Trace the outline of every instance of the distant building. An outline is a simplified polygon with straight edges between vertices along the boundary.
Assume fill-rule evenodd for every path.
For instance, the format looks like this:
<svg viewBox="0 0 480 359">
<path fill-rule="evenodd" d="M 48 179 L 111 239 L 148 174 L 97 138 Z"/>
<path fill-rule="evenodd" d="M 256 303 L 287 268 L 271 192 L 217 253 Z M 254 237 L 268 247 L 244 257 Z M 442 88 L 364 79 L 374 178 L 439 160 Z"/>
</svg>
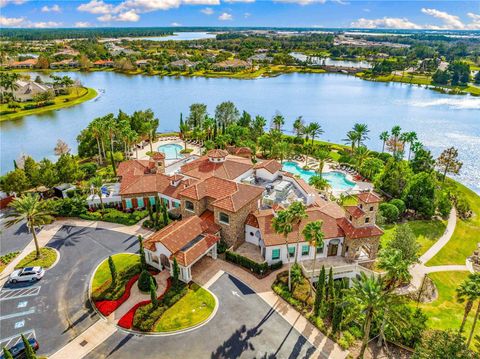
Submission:
<svg viewBox="0 0 480 359">
<path fill-rule="evenodd" d="M 16 89 L 12 92 L 14 100 L 20 102 L 31 101 L 36 95 L 47 92 L 53 92 L 53 88 L 49 85 L 45 84 L 40 84 L 33 81 L 17 80 L 16 83 Z M 1 87 L 0 87 L 2 92 L 11 92 Z"/>
<path fill-rule="evenodd" d="M 114 66 L 114 62 L 111 60 L 98 60 L 94 62 L 93 61 L 93 66 L 96 67 L 112 67 Z"/>
<path fill-rule="evenodd" d="M 185 70 L 192 68 L 195 68 L 198 64 L 198 62 L 193 62 L 187 59 L 179 59 L 181 60 L 174 61 L 168 64 L 168 67 L 172 69 Z"/>
<path fill-rule="evenodd" d="M 22 61 L 15 61 L 9 64 L 7 67 L 11 68 L 20 69 L 31 69 L 37 65 L 38 59 L 34 58 L 35 59 L 29 59 Z"/>
<path fill-rule="evenodd" d="M 51 63 L 50 66 L 51 69 L 66 68 L 74 68 L 79 67 L 79 62 L 75 60 L 71 59 L 67 59 L 60 61 Z"/>
<path fill-rule="evenodd" d="M 263 62 L 270 63 L 273 61 L 273 57 L 269 56 L 268 57 L 266 53 L 258 53 L 248 58 L 249 61 L 252 62 L 260 62 L 265 63 Z"/>
<path fill-rule="evenodd" d="M 232 59 L 234 60 L 227 60 L 213 64 L 213 68 L 218 71 L 237 71 L 246 69 L 250 67 L 251 67 L 251 63 L 250 63 L 246 61 L 237 59 Z"/>
</svg>

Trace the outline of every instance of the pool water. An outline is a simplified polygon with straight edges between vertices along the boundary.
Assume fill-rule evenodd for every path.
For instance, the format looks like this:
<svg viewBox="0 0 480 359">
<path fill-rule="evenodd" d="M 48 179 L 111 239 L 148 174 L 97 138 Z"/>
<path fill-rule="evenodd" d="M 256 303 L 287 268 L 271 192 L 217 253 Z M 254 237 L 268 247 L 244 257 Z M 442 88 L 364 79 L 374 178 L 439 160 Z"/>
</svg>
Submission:
<svg viewBox="0 0 480 359">
<path fill-rule="evenodd" d="M 180 145 L 176 144 L 166 144 L 164 145 L 160 145 L 157 150 L 160 152 L 164 153 L 167 160 L 178 159 L 182 158 L 185 156 L 179 152 L 184 148 Z"/>
<path fill-rule="evenodd" d="M 347 179 L 345 174 L 340 172 L 334 171 L 329 172 L 322 173 L 322 177 L 327 180 L 333 190 L 341 190 L 343 191 L 348 190 L 354 187 L 355 183 Z M 300 167 L 297 163 L 293 162 L 283 162 L 283 170 L 299 176 L 303 179 L 308 183 L 309 179 L 317 173 L 312 170 L 305 170 Z"/>
</svg>

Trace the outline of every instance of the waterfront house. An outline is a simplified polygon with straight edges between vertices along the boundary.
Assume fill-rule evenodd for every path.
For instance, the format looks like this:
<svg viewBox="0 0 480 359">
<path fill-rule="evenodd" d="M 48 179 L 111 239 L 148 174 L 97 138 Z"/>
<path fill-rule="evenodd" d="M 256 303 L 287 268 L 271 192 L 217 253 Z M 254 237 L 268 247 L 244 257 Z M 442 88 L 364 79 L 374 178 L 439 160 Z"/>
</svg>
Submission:
<svg viewBox="0 0 480 359">
<path fill-rule="evenodd" d="M 98 60 L 94 62 L 93 61 L 93 66 L 96 67 L 100 68 L 101 67 L 112 67 L 114 66 L 114 62 L 111 60 Z"/>
<path fill-rule="evenodd" d="M 42 84 L 29 80 L 16 80 L 16 87 L 12 93 L 14 101 L 22 102 L 29 101 L 33 100 L 36 95 L 47 92 L 53 92 L 53 88 L 47 84 Z M 0 87 L 2 92 L 6 92 L 6 90 Z"/>
<path fill-rule="evenodd" d="M 32 69 L 37 65 L 38 59 L 34 58 L 33 59 L 29 59 L 22 61 L 15 61 L 10 63 L 7 67 L 15 69 Z"/>
<path fill-rule="evenodd" d="M 212 65 L 213 69 L 217 71 L 237 71 L 244 70 L 251 67 L 251 63 L 243 60 L 238 59 L 235 59 L 231 60 L 227 60 L 216 63 Z"/>
</svg>

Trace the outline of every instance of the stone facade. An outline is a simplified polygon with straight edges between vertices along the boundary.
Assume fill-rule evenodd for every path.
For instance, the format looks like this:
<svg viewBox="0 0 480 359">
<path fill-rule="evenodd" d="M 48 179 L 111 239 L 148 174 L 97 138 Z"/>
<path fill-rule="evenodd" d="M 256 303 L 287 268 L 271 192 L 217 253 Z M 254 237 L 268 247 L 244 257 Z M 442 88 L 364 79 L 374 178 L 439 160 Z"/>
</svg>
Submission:
<svg viewBox="0 0 480 359">
<path fill-rule="evenodd" d="M 344 245 L 342 251 L 342 256 L 349 260 L 353 260 L 357 259 L 359 254 L 362 247 L 363 247 L 369 250 L 368 257 L 371 260 L 375 259 L 377 255 L 379 244 L 379 236 L 367 238 L 361 238 L 353 239 L 345 236 Z"/>
</svg>

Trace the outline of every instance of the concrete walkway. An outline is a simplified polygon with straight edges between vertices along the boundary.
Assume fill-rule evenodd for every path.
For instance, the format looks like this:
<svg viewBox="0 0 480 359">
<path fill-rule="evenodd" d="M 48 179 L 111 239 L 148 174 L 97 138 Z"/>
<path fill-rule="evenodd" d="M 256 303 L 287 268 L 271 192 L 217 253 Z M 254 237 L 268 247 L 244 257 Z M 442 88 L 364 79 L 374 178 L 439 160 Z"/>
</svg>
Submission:
<svg viewBox="0 0 480 359">
<path fill-rule="evenodd" d="M 405 294 L 409 292 L 414 292 L 420 288 L 426 274 L 445 271 L 469 271 L 468 265 L 450 265 L 430 266 L 426 266 L 425 263 L 435 256 L 450 240 L 454 232 L 457 221 L 457 213 L 455 207 L 452 207 L 444 234 L 419 258 L 419 263 L 411 267 L 410 272 L 412 279 L 409 286 L 400 290 L 400 292 Z"/>
<path fill-rule="evenodd" d="M 135 282 L 131 289 L 131 293 L 129 298 L 107 318 L 112 322 L 116 323 L 134 306 L 138 303 L 144 301 L 151 299 L 150 294 L 141 292 L 138 287 L 137 282 Z M 165 292 L 167 285 L 167 280 L 170 276 L 169 272 L 165 270 L 160 273 L 154 277 L 157 283 L 157 298 Z"/>
<path fill-rule="evenodd" d="M 224 272 L 228 273 L 239 279 L 251 288 L 271 307 L 279 314 L 300 333 L 317 349 L 312 357 L 324 358 L 343 359 L 347 357 L 349 352 L 344 350 L 337 344 L 321 332 L 303 316 L 274 292 L 272 291 L 271 286 L 275 280 L 278 273 L 284 269 L 284 268 L 274 272 L 262 279 L 257 278 L 245 270 L 232 264 L 219 259 L 214 260 L 209 257 L 205 257 L 192 268 L 192 275 L 195 281 L 199 284 L 207 287 Z"/>
<path fill-rule="evenodd" d="M 77 226 L 110 230 L 119 232 L 130 235 L 140 235 L 147 237 L 153 232 L 143 228 L 141 225 L 142 221 L 136 224 L 131 226 L 99 221 L 91 221 L 73 218 L 59 218 L 52 223 L 43 227 L 37 235 L 38 242 L 41 248 L 45 246 L 55 235 L 60 230 L 62 226 Z M 1 274 L 0 281 L 0 286 L 3 286 L 8 280 L 9 275 L 12 273 L 16 265 L 26 256 L 30 253 L 35 250 L 35 244 L 32 236 L 32 241 L 26 246 L 16 258 L 5 267 Z"/>
</svg>

